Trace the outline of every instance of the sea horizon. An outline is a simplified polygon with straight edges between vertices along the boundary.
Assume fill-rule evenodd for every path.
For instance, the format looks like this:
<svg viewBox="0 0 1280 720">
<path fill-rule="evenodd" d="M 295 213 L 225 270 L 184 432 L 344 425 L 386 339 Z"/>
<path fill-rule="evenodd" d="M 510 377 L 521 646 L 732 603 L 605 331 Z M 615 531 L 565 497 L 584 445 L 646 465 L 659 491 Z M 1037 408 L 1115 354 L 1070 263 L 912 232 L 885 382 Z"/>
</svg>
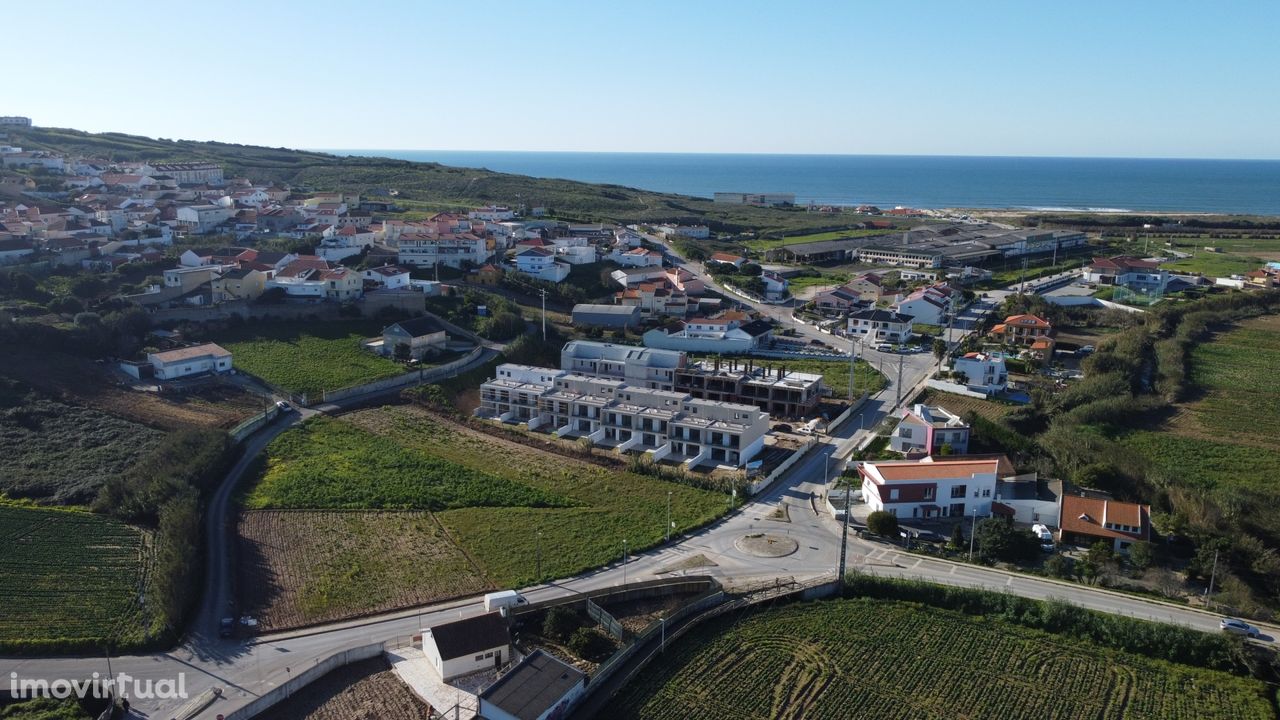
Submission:
<svg viewBox="0 0 1280 720">
<path fill-rule="evenodd" d="M 384 157 L 556 179 L 620 186 L 711 199 L 715 192 L 795 193 L 797 204 L 903 206 L 924 209 L 963 208 L 1058 212 L 1280 215 L 1280 160 L 1266 159 L 939 155 L 524 151 L 400 150 L 398 149 L 318 149 L 333 154 Z"/>
</svg>

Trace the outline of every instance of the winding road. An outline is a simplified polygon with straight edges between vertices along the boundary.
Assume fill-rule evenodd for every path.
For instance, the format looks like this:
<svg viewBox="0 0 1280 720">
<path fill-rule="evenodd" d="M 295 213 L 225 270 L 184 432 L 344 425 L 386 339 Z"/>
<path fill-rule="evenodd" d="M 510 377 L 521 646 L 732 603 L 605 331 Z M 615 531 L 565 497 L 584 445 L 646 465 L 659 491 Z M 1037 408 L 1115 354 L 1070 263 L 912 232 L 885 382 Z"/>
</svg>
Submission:
<svg viewBox="0 0 1280 720">
<path fill-rule="evenodd" d="M 110 658 L 112 671 L 145 680 L 175 679 L 183 673 L 188 700 L 134 700 L 132 716 L 165 719 L 182 716 L 205 719 L 230 714 L 335 653 L 376 643 L 397 644 L 438 621 L 483 613 L 480 597 L 257 638 L 249 642 L 217 638 L 217 621 L 230 607 L 230 510 L 233 491 L 254 456 L 282 431 L 315 411 L 304 409 L 286 414 L 258 432 L 245 444 L 245 455 L 229 473 L 211 500 L 208 517 L 211 554 L 201 609 L 184 644 L 168 652 Z M 827 472 L 837 473 L 854 447 L 887 415 L 899 407 L 897 372 L 886 372 L 892 383 L 861 406 L 857 418 L 851 418 L 797 462 L 779 482 L 718 522 L 663 546 L 589 573 L 521 590 L 533 602 L 565 597 L 580 592 L 681 573 L 711 574 L 728 585 L 780 578 L 808 579 L 833 574 L 840 558 L 840 523 L 821 510 L 820 495 L 827 490 Z M 1058 598 L 1096 610 L 1217 632 L 1217 616 L 1183 607 L 1089 587 L 908 554 L 889 544 L 851 538 L 848 545 L 848 567 L 868 573 L 1004 591 L 1034 598 Z M 21 678 L 85 678 L 96 672 L 107 674 L 107 658 L 0 658 L 0 674 L 16 673 Z M 797 551 L 784 557 L 762 558 L 743 552 L 736 543 L 745 535 L 767 531 L 795 540 Z M 931 354 L 904 355 L 901 387 L 909 389 L 919 386 L 935 362 Z M 993 310 L 1009 291 L 999 291 L 966 310 L 967 320 Z M 849 343 L 800 324 L 796 330 L 848 352 Z M 672 566 L 699 555 L 715 565 L 677 571 Z M 769 519 L 780 503 L 788 505 L 789 522 Z M 869 350 L 867 359 L 893 365 L 899 355 L 884 356 Z M 949 341 L 957 341 L 968 331 L 957 327 Z M 1280 636 L 1280 629 L 1263 627 L 1273 637 Z M 686 263 L 687 269 L 702 275 L 701 269 Z M 904 401 L 914 393 L 901 392 Z"/>
</svg>

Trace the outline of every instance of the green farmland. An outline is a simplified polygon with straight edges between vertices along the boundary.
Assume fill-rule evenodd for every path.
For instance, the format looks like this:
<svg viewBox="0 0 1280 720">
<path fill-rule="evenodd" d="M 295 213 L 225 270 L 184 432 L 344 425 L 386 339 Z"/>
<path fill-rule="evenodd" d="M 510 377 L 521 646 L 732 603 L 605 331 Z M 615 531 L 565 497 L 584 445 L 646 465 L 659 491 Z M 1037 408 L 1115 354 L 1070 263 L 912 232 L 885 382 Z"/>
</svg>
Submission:
<svg viewBox="0 0 1280 720">
<path fill-rule="evenodd" d="M 31 508 L 0 504 L 0 540 L 5 548 L 0 557 L 0 654 L 42 650 L 61 650 L 129 645 L 143 640 L 145 621 L 140 603 L 149 555 L 143 534 L 132 527 L 103 516 L 74 511 Z"/>
<path fill-rule="evenodd" d="M 361 340 L 381 334 L 382 324 L 376 321 L 351 320 L 316 322 L 279 322 L 248 324 L 218 334 L 212 339 L 232 352 L 235 366 L 289 392 L 309 394 L 314 399 L 323 391 L 338 389 L 391 377 L 407 372 L 405 367 L 390 359 L 376 355 L 361 348 Z"/>
<path fill-rule="evenodd" d="M 455 567 L 458 550 L 473 562 L 480 576 L 467 586 L 513 587 L 535 581 L 537 545 L 540 537 L 543 576 L 547 578 L 569 576 L 620 559 L 625 539 L 633 551 L 656 544 L 663 538 L 669 492 L 675 532 L 704 524 L 727 510 L 728 495 L 604 466 L 508 440 L 449 422 L 412 405 L 355 411 L 338 419 L 315 418 L 282 434 L 267 449 L 268 460 L 258 483 L 245 494 L 245 505 L 256 510 L 340 510 L 354 513 L 376 508 L 430 513 L 445 533 L 417 538 L 409 523 L 404 542 L 435 546 L 435 556 Z M 356 589 L 384 562 L 377 542 L 323 541 L 305 563 L 341 571 L 326 571 L 323 598 L 282 596 L 257 600 L 269 607 L 260 615 L 281 617 L 284 624 L 310 620 L 311 610 L 329 620 L 364 609 Z M 416 597 L 445 597 L 459 585 L 425 559 L 417 575 Z M 247 556 L 260 555 L 259 567 L 298 566 L 272 556 L 286 551 L 270 542 L 255 542 L 241 533 Z M 299 592 L 315 594 L 314 583 L 298 582 Z M 381 598 L 379 608 L 396 607 L 396 598 Z M 325 546 L 343 554 L 340 562 L 327 556 Z M 274 611 L 272 605 L 302 608 L 299 612 Z M 423 581 L 440 577 L 440 588 L 426 587 Z M 303 522 L 307 513 L 294 513 L 289 522 Z"/>
<path fill-rule="evenodd" d="M 932 720 L 979 718 L 1046 720 L 1085 718 L 1149 718 L 1153 720 L 1260 720 L 1274 717 L 1263 682 L 1142 657 L 995 620 L 895 601 L 840 600 L 809 603 L 721 618 L 697 628 L 668 649 L 664 661 L 652 663 L 612 701 L 607 717 L 631 720 L 682 718 L 689 720 L 738 720 L 742 718 L 918 718 Z"/>
</svg>

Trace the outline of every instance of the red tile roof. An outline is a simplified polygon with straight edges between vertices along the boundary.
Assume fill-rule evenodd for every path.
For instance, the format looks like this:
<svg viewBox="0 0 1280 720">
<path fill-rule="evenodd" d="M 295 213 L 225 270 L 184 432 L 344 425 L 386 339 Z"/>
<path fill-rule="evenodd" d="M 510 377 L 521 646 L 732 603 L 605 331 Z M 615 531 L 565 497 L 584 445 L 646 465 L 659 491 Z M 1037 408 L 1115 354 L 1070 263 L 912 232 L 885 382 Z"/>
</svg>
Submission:
<svg viewBox="0 0 1280 720">
<path fill-rule="evenodd" d="M 1061 502 L 1060 529 L 1064 532 L 1108 538 L 1145 539 L 1149 538 L 1149 506 L 1109 499 L 1064 495 Z M 1105 527 L 1106 524 L 1121 525 L 1138 528 L 1136 532 L 1124 532 Z"/>
</svg>

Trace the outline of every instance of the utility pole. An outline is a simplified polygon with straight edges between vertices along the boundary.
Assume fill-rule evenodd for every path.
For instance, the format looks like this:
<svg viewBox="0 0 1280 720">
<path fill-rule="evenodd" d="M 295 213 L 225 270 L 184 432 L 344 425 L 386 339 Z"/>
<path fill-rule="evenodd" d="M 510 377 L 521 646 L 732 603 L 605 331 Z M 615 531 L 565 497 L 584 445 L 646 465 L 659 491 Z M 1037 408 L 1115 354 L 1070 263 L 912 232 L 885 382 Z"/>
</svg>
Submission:
<svg viewBox="0 0 1280 720">
<path fill-rule="evenodd" d="M 1214 562 L 1211 574 L 1211 579 L 1208 587 L 1204 596 L 1207 598 L 1212 594 L 1216 578 L 1216 568 L 1218 563 L 1219 551 L 1215 550 Z"/>
<path fill-rule="evenodd" d="M 842 527 L 842 534 L 838 575 L 838 588 L 842 596 L 845 585 L 847 543 L 849 524 L 849 520 L 851 512 L 851 480 L 846 483 L 846 492 L 844 506 L 844 521 Z"/>
<path fill-rule="evenodd" d="M 856 383 L 855 366 L 856 362 L 855 345 L 851 338 L 850 357 L 849 380 L 849 399 L 851 404 L 853 402 Z"/>
<path fill-rule="evenodd" d="M 969 558 L 969 562 L 972 562 L 973 558 L 974 545 L 974 541 L 976 533 L 976 526 L 977 508 L 975 507 L 972 514 L 973 520 L 972 520 L 970 537 Z"/>
<path fill-rule="evenodd" d="M 537 537 L 536 562 L 537 583 L 541 584 L 543 577 L 541 566 L 541 542 L 542 534 L 541 530 L 537 530 Z"/>
<path fill-rule="evenodd" d="M 540 290 L 542 305 L 542 338 L 545 343 L 547 338 L 546 327 L 546 302 L 547 290 L 544 288 Z"/>
<path fill-rule="evenodd" d="M 624 538 L 623 542 L 624 548 L 623 566 L 624 574 L 624 587 L 627 583 L 627 574 L 628 552 L 627 540 Z"/>
<path fill-rule="evenodd" d="M 896 387 L 896 393 L 897 397 L 895 405 L 900 404 L 902 399 L 902 378 L 904 359 L 903 355 L 899 354 Z"/>
</svg>

